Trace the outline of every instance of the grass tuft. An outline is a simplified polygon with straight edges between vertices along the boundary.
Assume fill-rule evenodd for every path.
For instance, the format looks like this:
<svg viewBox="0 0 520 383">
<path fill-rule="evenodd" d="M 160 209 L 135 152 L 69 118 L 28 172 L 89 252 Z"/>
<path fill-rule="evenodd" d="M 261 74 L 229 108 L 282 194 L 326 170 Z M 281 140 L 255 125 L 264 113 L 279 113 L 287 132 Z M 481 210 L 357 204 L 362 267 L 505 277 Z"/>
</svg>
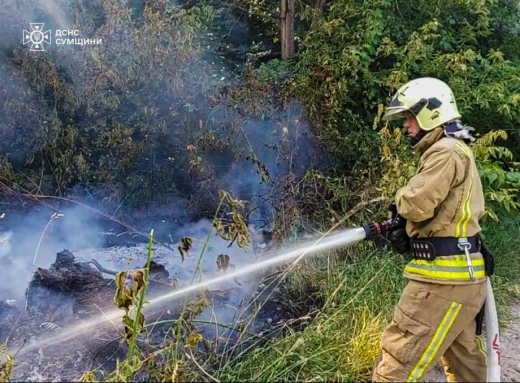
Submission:
<svg viewBox="0 0 520 383">
<path fill-rule="evenodd" d="M 389 322 L 394 307 L 406 282 L 402 275 L 403 267 L 407 260 L 367 242 L 356 245 L 344 252 L 338 252 L 306 262 L 287 279 L 289 296 L 286 301 L 291 302 L 292 298 L 301 304 L 306 296 L 311 303 L 307 310 L 319 310 L 319 314 L 302 331 L 288 330 L 284 337 L 258 346 L 236 363 L 224 365 L 215 376 L 221 381 L 305 381 L 312 382 L 335 381 L 370 381 L 372 366 L 379 353 L 380 336 L 384 328 Z M 486 229 L 486 242 L 495 254 L 496 267 L 493 285 L 502 326 L 506 325 L 509 315 L 509 307 L 514 297 L 518 297 L 518 274 L 520 267 L 518 252 L 520 241 L 518 224 L 504 227 L 493 226 Z"/>
</svg>

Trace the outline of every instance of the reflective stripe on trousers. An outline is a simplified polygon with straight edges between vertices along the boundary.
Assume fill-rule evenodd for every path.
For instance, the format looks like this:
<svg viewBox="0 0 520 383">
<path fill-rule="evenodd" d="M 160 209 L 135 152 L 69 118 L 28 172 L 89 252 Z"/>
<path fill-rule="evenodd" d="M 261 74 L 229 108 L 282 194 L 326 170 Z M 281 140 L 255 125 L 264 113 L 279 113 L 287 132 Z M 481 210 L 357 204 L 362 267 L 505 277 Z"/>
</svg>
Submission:
<svg viewBox="0 0 520 383">
<path fill-rule="evenodd" d="M 435 333 L 427 347 L 419 360 L 412 370 L 407 380 L 409 382 L 415 382 L 422 378 L 425 372 L 430 366 L 437 354 L 447 334 L 450 330 L 457 317 L 462 305 L 453 301 L 445 314 Z"/>
<path fill-rule="evenodd" d="M 449 381 L 470 382 L 486 382 L 486 357 L 481 338 L 475 336 L 476 323 L 475 319 L 485 301 L 487 290 L 487 283 L 475 283 L 454 285 L 449 283 L 443 284 L 410 280 L 403 291 L 392 316 L 392 319 L 383 332 L 380 345 L 381 355 L 375 364 L 372 376 L 372 382 L 391 382 L 422 381 L 426 373 L 435 365 L 440 362 L 444 365 L 446 376 L 451 376 Z"/>
</svg>

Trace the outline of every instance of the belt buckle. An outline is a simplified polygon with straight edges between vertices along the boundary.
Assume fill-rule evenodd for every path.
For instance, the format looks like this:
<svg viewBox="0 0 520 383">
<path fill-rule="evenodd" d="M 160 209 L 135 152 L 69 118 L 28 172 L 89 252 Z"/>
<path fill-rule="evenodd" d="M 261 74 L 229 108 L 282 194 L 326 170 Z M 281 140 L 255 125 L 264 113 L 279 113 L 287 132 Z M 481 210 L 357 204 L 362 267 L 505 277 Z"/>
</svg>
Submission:
<svg viewBox="0 0 520 383">
<path fill-rule="evenodd" d="M 467 265 L 469 270 L 470 278 L 473 282 L 475 279 L 474 269 L 471 262 L 471 259 L 469 251 L 471 249 L 471 245 L 468 241 L 467 238 L 459 238 L 458 241 L 458 249 L 465 252 Z"/>
</svg>

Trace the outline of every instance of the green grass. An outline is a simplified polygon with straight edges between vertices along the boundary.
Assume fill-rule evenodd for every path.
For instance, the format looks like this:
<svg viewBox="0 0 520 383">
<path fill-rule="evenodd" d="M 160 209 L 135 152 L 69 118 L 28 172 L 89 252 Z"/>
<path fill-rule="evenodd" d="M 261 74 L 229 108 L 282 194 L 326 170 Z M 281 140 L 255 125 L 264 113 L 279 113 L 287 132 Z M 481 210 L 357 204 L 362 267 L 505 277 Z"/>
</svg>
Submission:
<svg viewBox="0 0 520 383">
<path fill-rule="evenodd" d="M 236 362 L 224 366 L 214 375 L 219 381 L 361 381 L 369 379 L 374 360 L 377 356 L 381 333 L 388 322 L 392 311 L 406 282 L 401 274 L 406 259 L 376 248 L 370 243 L 361 243 L 340 254 L 335 254 L 308 262 L 288 278 L 291 295 L 300 297 L 312 290 L 313 301 L 323 302 L 319 313 L 303 331 L 289 331 L 284 337 L 259 346 Z M 486 242 L 495 254 L 496 266 L 493 284 L 501 322 L 505 324 L 508 318 L 508 308 L 518 291 L 518 273 L 520 269 L 520 230 L 518 225 L 504 228 L 493 226 L 485 230 Z"/>
<path fill-rule="evenodd" d="M 261 381 L 265 382 L 296 381 L 320 382 L 325 381 L 369 381 L 373 364 L 378 355 L 381 333 L 390 320 L 392 312 L 407 281 L 402 276 L 403 269 L 408 259 L 366 241 L 345 249 L 305 260 L 294 271 L 288 272 L 282 286 L 283 295 L 277 299 L 284 302 L 288 311 L 307 317 L 297 329 L 287 328 L 283 336 L 269 342 L 260 337 L 257 344 L 249 345 L 242 355 L 233 354 L 228 360 L 221 355 L 193 355 L 190 351 L 176 352 L 182 339 L 177 331 L 177 342 L 163 344 L 152 356 L 139 355 L 139 365 L 129 370 L 129 363 L 122 363 L 107 380 L 133 376 L 137 367 L 147 372 L 151 378 L 161 381 Z M 514 298 L 519 296 L 518 274 L 520 270 L 520 226 L 512 224 L 506 227 L 492 226 L 485 228 L 486 242 L 495 254 L 496 267 L 493 286 L 501 323 L 505 326 L 510 318 L 508 309 Z M 92 376 L 86 374 L 81 381 L 92 381 Z M 317 314 L 305 315 L 312 312 Z"/>
</svg>

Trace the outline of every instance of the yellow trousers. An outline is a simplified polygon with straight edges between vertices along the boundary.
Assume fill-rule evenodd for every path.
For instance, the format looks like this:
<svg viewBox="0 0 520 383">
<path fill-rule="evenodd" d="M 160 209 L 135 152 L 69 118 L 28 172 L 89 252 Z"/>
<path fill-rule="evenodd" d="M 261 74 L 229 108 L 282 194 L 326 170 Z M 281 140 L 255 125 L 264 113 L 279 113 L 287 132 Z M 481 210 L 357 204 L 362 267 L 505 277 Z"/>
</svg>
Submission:
<svg viewBox="0 0 520 383">
<path fill-rule="evenodd" d="M 441 361 L 444 366 L 448 382 L 485 382 L 487 377 L 486 352 L 482 338 L 475 335 L 476 325 L 475 318 L 484 303 L 486 295 L 486 283 L 459 285 L 434 284 L 411 280 L 405 288 L 394 312 L 392 321 L 384 330 L 380 346 L 381 354 L 375 364 L 372 378 L 372 382 L 412 382 L 423 381 L 425 373 Z"/>
</svg>

